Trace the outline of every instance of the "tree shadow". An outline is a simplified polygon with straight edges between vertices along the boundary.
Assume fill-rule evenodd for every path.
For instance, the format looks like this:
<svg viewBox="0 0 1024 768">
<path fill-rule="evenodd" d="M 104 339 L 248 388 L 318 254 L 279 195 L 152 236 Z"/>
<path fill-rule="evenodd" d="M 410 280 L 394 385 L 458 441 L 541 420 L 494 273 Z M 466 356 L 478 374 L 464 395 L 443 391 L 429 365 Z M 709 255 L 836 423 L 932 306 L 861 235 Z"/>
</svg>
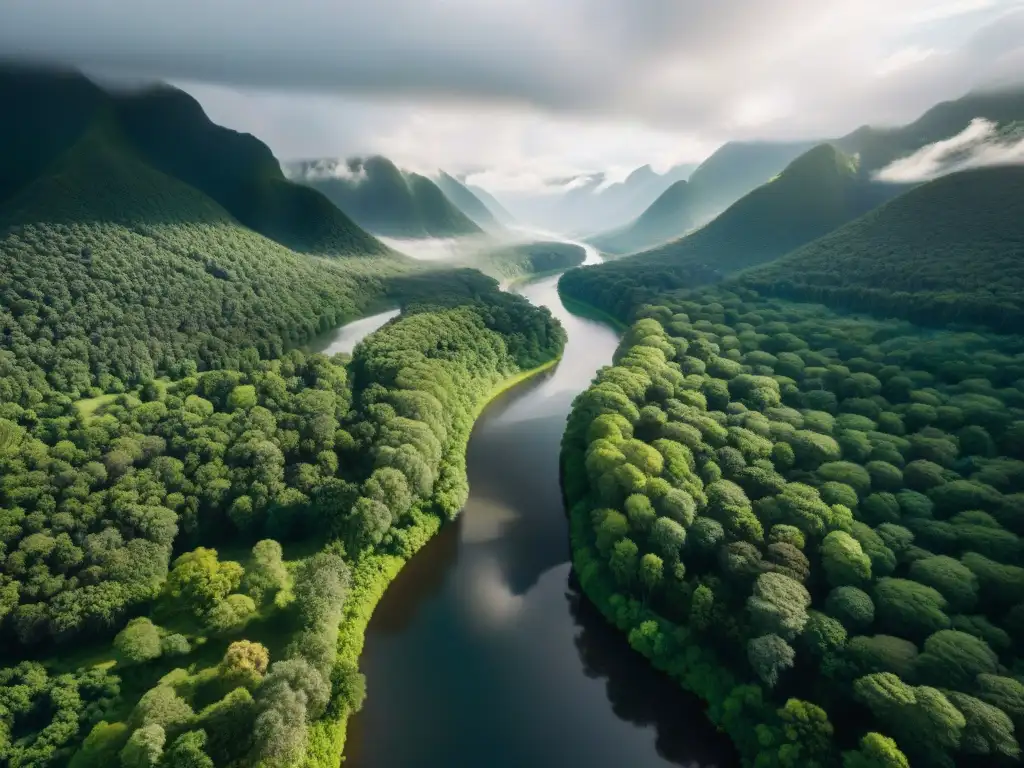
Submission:
<svg viewBox="0 0 1024 768">
<path fill-rule="evenodd" d="M 707 720 L 704 703 L 650 665 L 647 660 L 630 648 L 624 634 L 607 622 L 598 610 L 582 592 L 574 572 L 570 574 L 566 594 L 571 615 L 578 628 L 575 642 L 586 676 L 595 679 L 605 679 L 607 696 L 615 716 L 639 726 L 653 727 L 656 734 L 656 751 L 665 759 L 688 768 L 732 768 L 741 764 L 732 743 Z"/>
</svg>

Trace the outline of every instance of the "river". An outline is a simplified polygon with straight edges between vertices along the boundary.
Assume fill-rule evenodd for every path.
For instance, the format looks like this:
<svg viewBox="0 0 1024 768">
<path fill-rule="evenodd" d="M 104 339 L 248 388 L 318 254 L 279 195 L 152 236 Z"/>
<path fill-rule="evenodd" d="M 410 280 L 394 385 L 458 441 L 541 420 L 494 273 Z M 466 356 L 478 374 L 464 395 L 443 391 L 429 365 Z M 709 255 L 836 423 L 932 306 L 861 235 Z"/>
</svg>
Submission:
<svg viewBox="0 0 1024 768">
<path fill-rule="evenodd" d="M 559 444 L 572 399 L 612 357 L 619 338 L 608 326 L 570 314 L 558 299 L 556 276 L 523 286 L 519 291 L 534 304 L 550 307 L 569 335 L 563 359 L 554 369 L 507 392 L 489 405 L 474 427 L 467 454 L 470 497 L 458 521 L 446 527 L 412 559 L 384 595 L 371 620 L 360 666 L 367 677 L 368 696 L 363 711 L 350 720 L 345 765 L 360 768 L 536 768 L 686 766 L 723 768 L 737 764 L 731 745 L 705 719 L 700 702 L 651 668 L 582 595 L 570 570 L 567 522 L 561 500 L 558 472 Z M 588 248 L 588 262 L 593 264 L 597 254 Z"/>
</svg>

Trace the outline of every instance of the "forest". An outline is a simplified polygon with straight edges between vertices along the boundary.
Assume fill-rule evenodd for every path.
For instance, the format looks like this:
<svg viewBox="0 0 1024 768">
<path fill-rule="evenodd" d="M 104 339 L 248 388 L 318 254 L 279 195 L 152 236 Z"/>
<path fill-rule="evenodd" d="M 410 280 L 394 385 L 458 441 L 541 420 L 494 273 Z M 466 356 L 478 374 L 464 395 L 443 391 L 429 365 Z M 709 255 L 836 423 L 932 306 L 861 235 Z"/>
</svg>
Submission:
<svg viewBox="0 0 1024 768">
<path fill-rule="evenodd" d="M 225 765 L 241 759 L 276 766 L 340 753 L 338 719 L 360 703 L 362 684 L 352 658 L 339 658 L 339 631 L 359 635 L 358 618 L 396 565 L 417 550 L 444 519 L 455 517 L 466 497 L 464 446 L 477 411 L 505 380 L 555 358 L 565 334 L 547 313 L 493 288 L 488 293 L 409 305 L 407 312 L 360 344 L 350 362 L 293 350 L 274 360 L 242 355 L 238 367 L 145 382 L 129 392 L 70 402 L 68 409 L 0 420 L 0 442 L 3 566 L 0 577 L 4 655 L 28 660 L 0 673 L 0 754 L 10 766 L 63 765 L 74 752 L 73 765 Z M 354 619 L 341 621 L 350 602 Z"/>
<path fill-rule="evenodd" d="M 966 329 L 934 332 L 903 321 L 844 314 L 818 304 L 795 303 L 751 290 L 743 278 L 715 286 L 665 292 L 664 285 L 622 284 L 624 262 L 566 273 L 559 288 L 571 298 L 593 303 L 632 322 L 613 362 L 575 402 L 561 452 L 564 490 L 571 517 L 574 565 L 586 592 L 652 663 L 707 701 L 709 719 L 727 732 L 747 764 L 762 766 L 934 766 L 1015 764 L 1019 759 L 1024 697 L 1019 650 L 1024 645 L 1024 337 Z"/>
<path fill-rule="evenodd" d="M 4 123 L 1 139 L 25 152 L 4 154 L 0 206 L 0 654 L 0 763 L 17 768 L 110 766 L 192 768 L 220 765 L 336 765 L 344 745 L 346 717 L 361 705 L 365 686 L 357 662 L 369 613 L 405 560 L 461 509 L 466 496 L 465 447 L 474 418 L 494 393 L 558 359 L 566 334 L 551 314 L 499 289 L 497 281 L 474 270 L 426 268 L 384 247 L 318 193 L 287 181 L 270 151 L 255 138 L 214 126 L 191 98 L 171 88 L 114 99 L 78 75 L 0 70 L 0 91 L 25 109 L 25 121 Z M 403 312 L 345 357 L 302 351 L 320 333 L 388 306 Z"/>
</svg>

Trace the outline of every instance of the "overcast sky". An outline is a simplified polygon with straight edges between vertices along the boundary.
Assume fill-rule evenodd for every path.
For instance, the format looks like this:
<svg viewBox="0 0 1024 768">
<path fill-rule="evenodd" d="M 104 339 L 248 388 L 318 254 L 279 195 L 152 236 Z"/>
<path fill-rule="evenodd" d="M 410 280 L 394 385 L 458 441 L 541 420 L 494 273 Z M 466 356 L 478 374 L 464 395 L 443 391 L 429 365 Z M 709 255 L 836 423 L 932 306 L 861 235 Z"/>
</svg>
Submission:
<svg viewBox="0 0 1024 768">
<path fill-rule="evenodd" d="M 619 173 L 649 161 L 660 169 L 674 162 L 698 160 L 731 138 L 799 138 L 839 136 L 864 123 L 907 122 L 939 100 L 955 97 L 979 84 L 1024 74 L 1024 0 L 359 0 L 1 0 L 0 54 L 64 62 L 119 77 L 168 79 L 193 93 L 216 121 L 258 135 L 283 159 L 380 152 L 413 169 L 488 170 L 482 179 L 496 188 L 534 185 L 546 177 L 607 168 Z"/>
</svg>

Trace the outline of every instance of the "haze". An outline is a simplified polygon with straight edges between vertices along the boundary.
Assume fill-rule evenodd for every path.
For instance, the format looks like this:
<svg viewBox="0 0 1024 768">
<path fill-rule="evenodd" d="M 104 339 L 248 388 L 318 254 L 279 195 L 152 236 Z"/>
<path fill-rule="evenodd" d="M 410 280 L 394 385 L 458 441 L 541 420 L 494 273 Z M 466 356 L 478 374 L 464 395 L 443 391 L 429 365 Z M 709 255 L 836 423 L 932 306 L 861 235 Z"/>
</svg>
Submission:
<svg viewBox="0 0 1024 768">
<path fill-rule="evenodd" d="M 581 172 L 605 171 L 614 179 L 647 162 L 662 170 L 675 163 L 699 161 L 725 140 L 815 138 L 842 135 L 866 120 L 878 125 L 908 121 L 936 102 L 976 87 L 1007 82 L 1024 71 L 1024 4 L 1015 0 L 835 0 L 826 4 L 809 0 L 691 0 L 524 0 L 515 3 L 462 0 L 382 0 L 370 4 L 303 0 L 254 5 L 243 0 L 93 0 L 70 4 L 62 0 L 14 0 L 5 4 L 0 49 L 7 56 L 75 65 L 115 81 L 169 79 L 197 96 L 215 121 L 261 136 L 281 159 L 383 153 L 405 166 L 423 171 L 443 167 L 498 191 L 543 190 Z"/>
</svg>

